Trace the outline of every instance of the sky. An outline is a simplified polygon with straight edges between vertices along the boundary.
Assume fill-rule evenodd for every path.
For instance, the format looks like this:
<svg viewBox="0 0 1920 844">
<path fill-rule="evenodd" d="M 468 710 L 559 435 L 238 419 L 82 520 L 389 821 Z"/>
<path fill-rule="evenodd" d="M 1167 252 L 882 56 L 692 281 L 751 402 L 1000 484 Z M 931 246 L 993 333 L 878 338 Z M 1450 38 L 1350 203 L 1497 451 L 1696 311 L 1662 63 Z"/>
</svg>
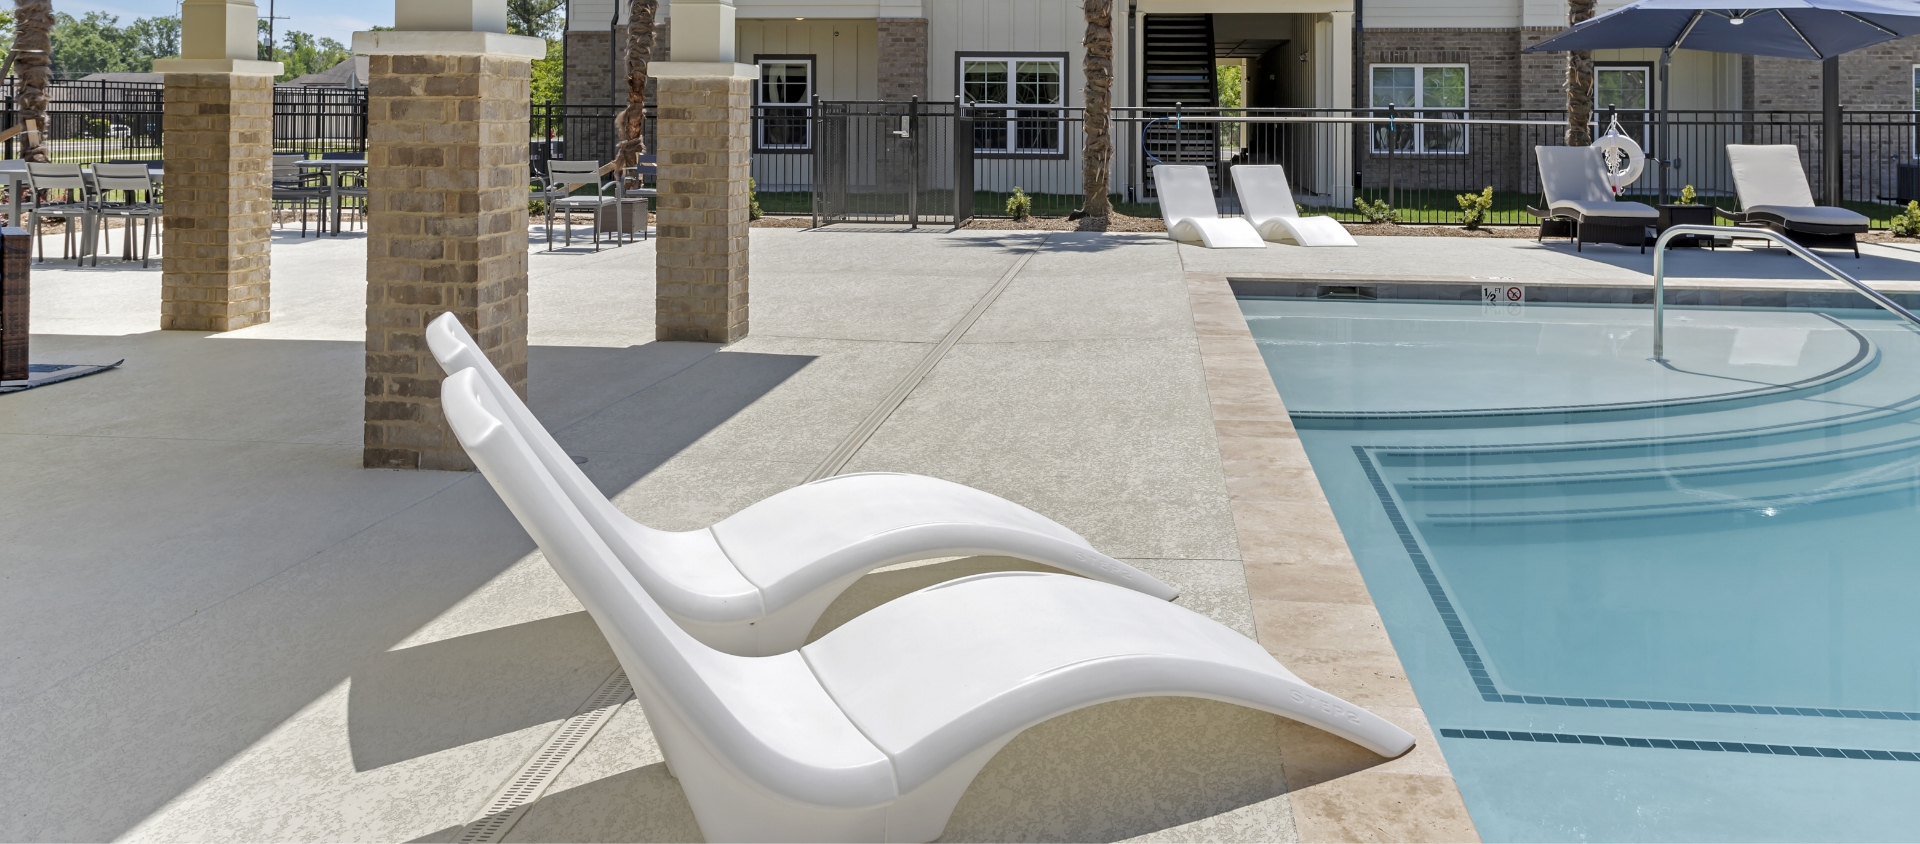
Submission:
<svg viewBox="0 0 1920 844">
<path fill-rule="evenodd" d="M 334 39 L 348 45 L 353 31 L 363 31 L 374 25 L 391 25 L 393 21 L 394 0 L 255 0 L 263 17 L 268 14 L 270 1 L 277 18 L 276 31 L 297 30 Z M 55 11 L 78 15 L 94 10 L 119 16 L 123 25 L 137 18 L 177 14 L 177 3 L 173 0 L 53 0 Z"/>
</svg>

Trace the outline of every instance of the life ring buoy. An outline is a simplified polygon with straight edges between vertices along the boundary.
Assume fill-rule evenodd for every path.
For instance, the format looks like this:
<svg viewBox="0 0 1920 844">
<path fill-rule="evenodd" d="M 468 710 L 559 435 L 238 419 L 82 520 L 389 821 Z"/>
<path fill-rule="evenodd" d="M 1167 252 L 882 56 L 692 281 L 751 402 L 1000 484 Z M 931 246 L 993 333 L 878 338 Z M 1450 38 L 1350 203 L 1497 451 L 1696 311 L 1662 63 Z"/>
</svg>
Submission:
<svg viewBox="0 0 1920 844">
<path fill-rule="evenodd" d="M 1646 161 L 1644 150 L 1630 136 L 1610 132 L 1595 140 L 1591 146 L 1600 152 L 1605 170 L 1603 174 L 1616 194 L 1635 181 L 1644 173 Z"/>
</svg>

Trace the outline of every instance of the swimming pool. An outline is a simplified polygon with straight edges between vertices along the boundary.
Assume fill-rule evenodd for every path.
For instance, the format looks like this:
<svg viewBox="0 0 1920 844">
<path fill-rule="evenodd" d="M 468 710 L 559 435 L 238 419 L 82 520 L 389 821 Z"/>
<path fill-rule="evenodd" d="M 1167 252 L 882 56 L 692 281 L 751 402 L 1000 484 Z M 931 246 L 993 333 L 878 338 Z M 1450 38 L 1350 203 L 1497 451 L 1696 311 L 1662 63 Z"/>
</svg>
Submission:
<svg viewBox="0 0 1920 844">
<path fill-rule="evenodd" d="M 1668 309 L 1667 361 L 1651 361 L 1650 308 L 1242 298 L 1241 306 L 1483 837 L 1497 840 L 1910 840 L 1920 833 L 1920 503 L 1920 333 L 1889 316 L 1864 310 Z"/>
</svg>

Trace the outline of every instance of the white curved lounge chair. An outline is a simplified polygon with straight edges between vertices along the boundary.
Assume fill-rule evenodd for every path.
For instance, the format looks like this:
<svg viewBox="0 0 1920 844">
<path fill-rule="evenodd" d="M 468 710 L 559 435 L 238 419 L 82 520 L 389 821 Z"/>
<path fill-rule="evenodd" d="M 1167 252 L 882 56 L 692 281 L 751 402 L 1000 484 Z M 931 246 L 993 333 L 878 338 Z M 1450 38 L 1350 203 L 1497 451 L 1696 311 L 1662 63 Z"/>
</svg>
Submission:
<svg viewBox="0 0 1920 844">
<path fill-rule="evenodd" d="M 1152 167 L 1158 201 L 1170 238 L 1179 241 L 1198 241 L 1209 248 L 1265 248 L 1265 241 L 1244 218 L 1220 218 L 1207 168 L 1196 165 L 1159 165 Z"/>
<path fill-rule="evenodd" d="M 826 478 L 772 495 L 703 530 L 664 532 L 637 523 L 612 505 L 529 411 L 451 313 L 435 318 L 426 331 L 430 348 L 448 373 L 472 368 L 504 410 L 504 418 L 525 438 L 572 502 L 640 582 L 681 626 L 706 645 L 731 654 L 753 656 L 783 653 L 799 647 L 825 609 L 860 576 L 885 565 L 943 556 L 1002 555 L 1034 561 L 1172 601 L 1178 591 L 1144 572 L 1095 550 L 1082 536 L 1048 518 L 990 493 L 931 477 L 893 473 L 861 473 Z"/>
<path fill-rule="evenodd" d="M 1236 165 L 1231 168 L 1232 178 L 1245 218 L 1266 241 L 1291 242 L 1306 247 L 1358 246 L 1353 237 L 1339 222 L 1328 216 L 1303 217 L 1299 215 L 1284 169 L 1281 165 Z"/>
<path fill-rule="evenodd" d="M 1802 246 L 1849 249 L 1859 258 L 1856 235 L 1869 231 L 1871 221 L 1865 216 L 1844 208 L 1816 205 L 1796 144 L 1763 145 L 1727 144 L 1726 150 L 1742 212 L 1719 212 L 1737 223 L 1766 228 L 1786 235 Z"/>
<path fill-rule="evenodd" d="M 705 836 L 709 841 L 929 841 L 937 838 L 970 781 L 1001 747 L 1028 727 L 1088 705 L 1134 697 L 1187 695 L 1252 707 L 1319 727 L 1383 755 L 1397 756 L 1413 746 L 1412 735 L 1366 711 L 1303 683 L 1252 641 L 1198 614 L 1126 589 L 1074 577 L 1024 572 L 977 575 L 911 593 L 855 619 L 799 651 L 765 657 L 739 657 L 705 647 L 676 625 L 599 537 L 470 368 L 444 381 L 441 404 L 458 439 L 599 626 L 624 669 Z"/>
</svg>

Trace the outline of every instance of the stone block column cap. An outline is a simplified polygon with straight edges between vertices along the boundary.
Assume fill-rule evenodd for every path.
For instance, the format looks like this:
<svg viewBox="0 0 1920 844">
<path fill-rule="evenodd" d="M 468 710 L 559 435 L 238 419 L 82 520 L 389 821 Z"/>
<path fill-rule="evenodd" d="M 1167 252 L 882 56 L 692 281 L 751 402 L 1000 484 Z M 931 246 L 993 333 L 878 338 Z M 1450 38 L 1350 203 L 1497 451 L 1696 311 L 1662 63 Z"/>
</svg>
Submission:
<svg viewBox="0 0 1920 844">
<path fill-rule="evenodd" d="M 541 59 L 546 56 L 547 48 L 544 38 L 475 31 L 366 31 L 353 33 L 352 44 L 355 55 L 496 56 Z"/>
<path fill-rule="evenodd" d="M 164 58 L 153 61 L 153 72 L 165 74 L 224 74 L 278 76 L 285 70 L 281 62 L 233 59 L 200 59 Z"/>
<path fill-rule="evenodd" d="M 736 78 L 752 80 L 758 80 L 759 72 L 756 65 L 728 62 L 658 62 L 649 64 L 648 75 L 656 79 L 679 78 Z"/>
</svg>

